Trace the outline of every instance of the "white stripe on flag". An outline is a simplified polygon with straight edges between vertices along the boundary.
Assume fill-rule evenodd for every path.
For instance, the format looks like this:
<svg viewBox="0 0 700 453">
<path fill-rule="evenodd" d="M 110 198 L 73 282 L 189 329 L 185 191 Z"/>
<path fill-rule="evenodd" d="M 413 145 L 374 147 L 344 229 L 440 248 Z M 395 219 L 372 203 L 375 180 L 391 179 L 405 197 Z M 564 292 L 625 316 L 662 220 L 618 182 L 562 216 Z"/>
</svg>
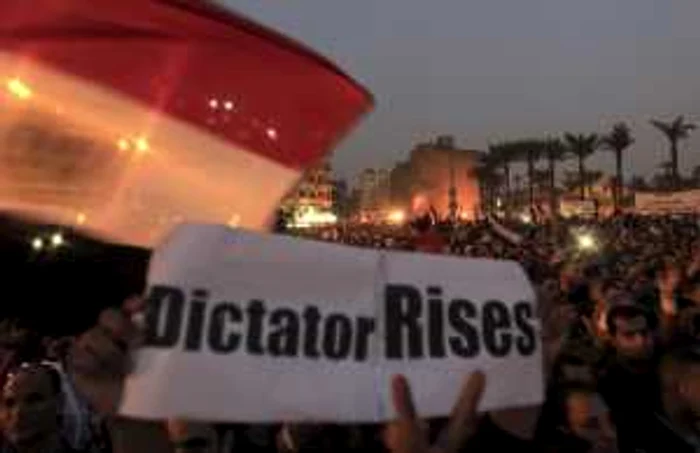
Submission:
<svg viewBox="0 0 700 453">
<path fill-rule="evenodd" d="M 17 155 L 8 159 L 9 146 L 0 147 L 0 208 L 18 211 L 42 220 L 68 224 L 84 223 L 79 227 L 111 240 L 132 245 L 152 247 L 176 224 L 183 221 L 221 223 L 236 221 L 240 226 L 258 230 L 265 229 L 278 202 L 301 175 L 300 171 L 263 157 L 189 124 L 161 114 L 119 93 L 13 55 L 0 52 L 0 75 L 3 91 L 0 95 L 0 140 L 8 140 L 8 128 L 25 120 L 38 121 L 55 136 L 62 133 L 89 139 L 89 150 L 84 152 L 60 148 L 61 165 L 84 165 L 85 159 L 92 159 L 89 167 L 69 181 L 62 181 L 52 159 L 40 159 L 39 168 L 27 169 L 37 162 L 23 163 Z M 6 92 L 12 80 L 19 81 L 31 94 L 23 98 Z M 120 141 L 124 138 L 131 140 L 132 151 L 120 150 Z"/>
</svg>

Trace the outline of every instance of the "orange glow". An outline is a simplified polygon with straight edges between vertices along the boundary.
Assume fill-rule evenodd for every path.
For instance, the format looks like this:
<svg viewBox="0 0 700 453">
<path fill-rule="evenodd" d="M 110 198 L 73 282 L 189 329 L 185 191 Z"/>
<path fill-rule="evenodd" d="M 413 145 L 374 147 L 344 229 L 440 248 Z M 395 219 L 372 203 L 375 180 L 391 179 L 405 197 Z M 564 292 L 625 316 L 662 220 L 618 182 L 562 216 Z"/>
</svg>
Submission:
<svg viewBox="0 0 700 453">
<path fill-rule="evenodd" d="M 395 224 L 401 224 L 405 222 L 406 217 L 404 212 L 400 210 L 396 210 L 389 213 L 387 219 L 390 223 Z"/>
<path fill-rule="evenodd" d="M 118 140 L 117 145 L 118 149 L 121 151 L 127 151 L 130 147 L 129 141 L 126 138 L 122 138 Z"/>
<path fill-rule="evenodd" d="M 228 226 L 232 228 L 235 228 L 239 226 L 240 222 L 240 215 L 235 214 L 233 215 L 232 215 L 227 223 Z"/>
<path fill-rule="evenodd" d="M 412 211 L 415 213 L 420 212 L 427 209 L 428 207 L 428 200 L 426 196 L 422 195 L 417 195 L 413 198 L 412 203 Z"/>
</svg>

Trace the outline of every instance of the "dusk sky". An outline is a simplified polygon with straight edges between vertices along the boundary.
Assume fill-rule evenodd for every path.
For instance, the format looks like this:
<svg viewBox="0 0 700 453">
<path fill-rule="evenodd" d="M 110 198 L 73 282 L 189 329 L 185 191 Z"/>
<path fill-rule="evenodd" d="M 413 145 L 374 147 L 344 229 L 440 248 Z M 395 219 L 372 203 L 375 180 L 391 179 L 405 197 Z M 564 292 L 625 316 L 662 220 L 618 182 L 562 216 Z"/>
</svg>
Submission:
<svg viewBox="0 0 700 453">
<path fill-rule="evenodd" d="M 369 89 L 376 97 L 377 107 L 335 152 L 334 167 L 345 177 L 367 166 L 389 166 L 406 155 L 414 143 L 440 133 L 454 134 L 461 146 L 484 150 L 489 142 L 564 132 L 605 132 L 614 121 L 628 121 L 636 139 L 625 160 L 626 173 L 651 174 L 667 158 L 667 145 L 662 135 L 649 125 L 649 118 L 670 119 L 679 113 L 700 122 L 700 0 L 334 0 L 221 0 L 240 12 L 300 40 L 336 62 Z M 700 130 L 682 144 L 681 167 L 687 172 L 700 162 Z M 591 167 L 613 170 L 611 153 L 602 153 L 591 161 Z"/>
</svg>

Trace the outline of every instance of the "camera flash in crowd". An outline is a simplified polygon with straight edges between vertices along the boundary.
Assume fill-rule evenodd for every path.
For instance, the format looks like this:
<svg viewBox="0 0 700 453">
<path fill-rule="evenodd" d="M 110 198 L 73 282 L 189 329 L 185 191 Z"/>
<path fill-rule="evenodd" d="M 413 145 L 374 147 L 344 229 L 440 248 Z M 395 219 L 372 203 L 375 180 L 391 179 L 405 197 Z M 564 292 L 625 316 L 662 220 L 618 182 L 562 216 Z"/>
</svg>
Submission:
<svg viewBox="0 0 700 453">
<path fill-rule="evenodd" d="M 64 240 L 63 235 L 59 232 L 55 232 L 51 237 L 51 245 L 56 248 L 60 247 L 64 244 Z"/>
<path fill-rule="evenodd" d="M 36 237 L 32 239 L 31 244 L 33 250 L 38 251 L 42 250 L 44 245 L 43 241 L 40 237 Z"/>
<path fill-rule="evenodd" d="M 592 250 L 596 248 L 596 243 L 595 239 L 592 234 L 588 233 L 582 233 L 577 236 L 577 241 L 579 249 L 584 250 Z"/>
</svg>

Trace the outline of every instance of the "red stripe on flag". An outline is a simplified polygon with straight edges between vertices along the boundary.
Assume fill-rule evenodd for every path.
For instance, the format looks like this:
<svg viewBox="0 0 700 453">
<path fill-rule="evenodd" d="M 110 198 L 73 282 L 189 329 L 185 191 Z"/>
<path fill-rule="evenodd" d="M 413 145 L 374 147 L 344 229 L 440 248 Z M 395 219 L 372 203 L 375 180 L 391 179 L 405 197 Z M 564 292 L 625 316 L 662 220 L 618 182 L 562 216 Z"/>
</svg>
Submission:
<svg viewBox="0 0 700 453">
<path fill-rule="evenodd" d="M 0 49 L 120 92 L 149 106 L 152 110 L 200 127 L 232 143 L 291 168 L 301 169 L 320 159 L 353 126 L 355 121 L 372 105 L 371 95 L 327 61 L 288 39 L 232 13 L 200 1 L 112 0 L 3 0 L 0 4 Z M 158 127 L 156 114 L 150 127 Z"/>
</svg>

